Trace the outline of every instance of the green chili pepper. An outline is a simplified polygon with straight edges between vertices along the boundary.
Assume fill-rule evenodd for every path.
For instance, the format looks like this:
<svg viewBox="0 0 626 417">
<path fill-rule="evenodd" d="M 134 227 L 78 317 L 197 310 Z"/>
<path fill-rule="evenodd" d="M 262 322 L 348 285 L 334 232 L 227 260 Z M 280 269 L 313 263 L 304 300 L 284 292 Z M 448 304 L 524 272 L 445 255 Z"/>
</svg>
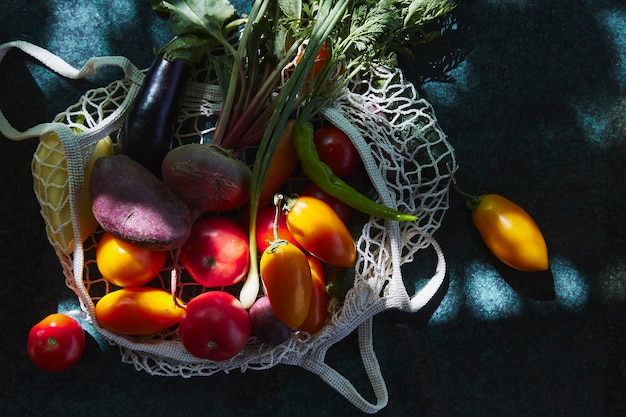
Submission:
<svg viewBox="0 0 626 417">
<path fill-rule="evenodd" d="M 367 214 L 386 219 L 400 221 L 417 221 L 417 216 L 401 212 L 378 203 L 358 191 L 333 173 L 329 166 L 320 160 L 314 141 L 314 128 L 312 123 L 304 117 L 299 117 L 295 124 L 293 132 L 293 141 L 303 170 L 309 179 L 325 192 L 355 209 Z"/>
</svg>

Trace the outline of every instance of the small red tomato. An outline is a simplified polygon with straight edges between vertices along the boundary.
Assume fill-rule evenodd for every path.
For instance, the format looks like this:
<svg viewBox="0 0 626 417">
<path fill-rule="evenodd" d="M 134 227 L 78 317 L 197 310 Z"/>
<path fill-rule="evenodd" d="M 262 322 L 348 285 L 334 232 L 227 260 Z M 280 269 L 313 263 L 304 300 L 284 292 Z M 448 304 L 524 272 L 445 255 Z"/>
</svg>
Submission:
<svg viewBox="0 0 626 417">
<path fill-rule="evenodd" d="M 328 295 L 326 289 L 326 285 L 323 267 L 321 263 L 315 258 L 308 256 L 307 258 L 310 266 L 312 282 L 312 289 L 310 307 L 307 317 L 299 328 L 311 334 L 318 332 L 324 325 L 328 317 Z"/>
<path fill-rule="evenodd" d="M 356 149 L 347 135 L 335 126 L 325 126 L 314 132 L 314 142 L 319 155 L 320 160 L 328 165 L 335 175 L 342 177 L 347 177 L 353 174 L 361 163 L 360 157 Z"/>
<path fill-rule="evenodd" d="M 220 287 L 233 285 L 242 280 L 247 274 L 250 262 L 248 237 L 240 224 L 226 217 L 207 217 L 199 220 L 193 225 L 190 236 L 181 249 L 180 256 L 180 262 L 193 279 L 200 284 L 207 287 Z"/>
<path fill-rule="evenodd" d="M 96 260 L 97 266 L 104 279 L 118 286 L 126 287 L 143 285 L 156 277 L 163 268 L 167 260 L 168 255 L 168 251 L 158 251 L 146 248 L 139 247 L 115 237 L 107 232 L 103 235 L 98 243 L 96 250 Z"/>
<path fill-rule="evenodd" d="M 69 368 L 79 360 L 84 350 L 86 340 L 84 331 L 78 322 L 74 319 L 64 314 L 55 313 L 48 316 L 34 326 L 30 330 L 27 341 L 27 350 L 30 360 L 39 367 L 47 371 L 54 372 L 65 370 Z"/>
<path fill-rule="evenodd" d="M 276 317 L 287 326 L 294 329 L 299 327 L 307 317 L 310 304 L 312 287 L 311 273 L 306 255 L 297 247 L 285 241 L 277 241 L 265 250 L 260 259 L 260 272 L 264 289 Z"/>
<path fill-rule="evenodd" d="M 252 329 L 249 314 L 237 298 L 230 294 L 223 291 L 210 291 L 201 294 L 192 299 L 187 305 L 183 317 L 180 322 L 179 332 L 184 347 L 193 355 L 200 358 L 218 361 L 230 359 L 239 353 L 244 347 L 250 338 Z"/>
<path fill-rule="evenodd" d="M 265 250 L 275 240 L 274 231 L 274 226 L 276 207 L 274 206 L 267 206 L 258 210 L 257 217 L 257 225 L 256 232 L 257 250 L 259 254 L 262 254 Z M 287 228 L 286 217 L 281 213 L 278 217 L 278 238 L 286 240 L 295 245 L 299 246 Z"/>
<path fill-rule="evenodd" d="M 307 75 L 304 86 L 306 88 L 308 88 L 309 84 L 315 80 L 320 74 L 327 62 L 330 57 L 330 50 L 328 46 L 324 43 L 314 58 L 314 62 L 312 66 Z M 305 48 L 301 48 L 295 59 L 296 65 L 299 64 L 304 54 Z"/>
<path fill-rule="evenodd" d="M 353 210 L 350 206 L 338 199 L 326 193 L 313 183 L 311 183 L 302 189 L 299 195 L 306 196 L 311 196 L 319 199 L 327 203 L 337 214 L 343 221 L 347 224 L 352 216 Z"/>
<path fill-rule="evenodd" d="M 330 56 L 330 51 L 327 45 L 324 43 L 322 47 L 318 52 L 315 57 L 313 68 L 313 77 L 316 77 L 321 71 L 323 67 L 326 63 Z"/>
<path fill-rule="evenodd" d="M 287 199 L 287 224 L 290 232 L 303 249 L 324 262 L 335 266 L 350 267 L 354 265 L 356 260 L 356 245 L 349 231 L 344 223 L 330 206 L 320 199 L 308 196 L 300 196 L 296 199 Z"/>
</svg>

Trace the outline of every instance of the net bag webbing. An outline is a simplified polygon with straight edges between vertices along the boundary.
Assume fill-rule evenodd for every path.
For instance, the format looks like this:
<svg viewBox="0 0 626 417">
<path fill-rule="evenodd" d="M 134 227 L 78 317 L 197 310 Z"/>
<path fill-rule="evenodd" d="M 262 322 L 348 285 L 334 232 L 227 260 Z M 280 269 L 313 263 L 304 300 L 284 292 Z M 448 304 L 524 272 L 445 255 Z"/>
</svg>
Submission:
<svg viewBox="0 0 626 417">
<path fill-rule="evenodd" d="M 58 256 L 68 287 L 76 294 L 84 311 L 96 330 L 111 343 L 119 346 L 123 362 L 154 375 L 192 377 L 224 372 L 268 369 L 279 364 L 300 366 L 316 374 L 363 411 L 373 414 L 387 404 L 387 389 L 373 348 L 372 319 L 377 313 L 393 308 L 413 313 L 425 306 L 441 288 L 445 273 L 445 259 L 433 235 L 440 225 L 448 206 L 449 166 L 453 173 L 456 168 L 453 150 L 439 126 L 432 107 L 403 76 L 399 69 L 378 67 L 351 83 L 319 115 L 319 122 L 336 126 L 348 135 L 358 150 L 376 198 L 385 205 L 419 215 L 417 222 L 393 222 L 371 217 L 363 227 L 357 242 L 357 258 L 353 285 L 342 302 L 331 298 L 329 322 L 315 335 L 294 331 L 287 341 L 277 346 L 264 344 L 253 336 L 242 352 L 228 361 L 214 362 L 194 357 L 184 349 L 175 329 L 151 336 L 124 336 L 107 331 L 99 326 L 94 313 L 95 303 L 113 288 L 100 275 L 95 264 L 95 247 L 102 232 L 98 230 L 81 243 L 79 205 L 84 192 L 84 170 L 97 142 L 108 135 L 114 138 L 120 127 L 125 113 L 141 85 L 144 73 L 123 57 L 92 58 L 78 71 L 50 52 L 29 43 L 18 41 L 0 45 L 0 62 L 10 48 L 19 48 L 62 76 L 75 79 L 91 76 L 102 66 L 115 66 L 124 69 L 124 77 L 105 86 L 88 91 L 73 105 L 57 115 L 53 122 L 41 124 L 22 132 L 15 130 L 0 111 L 0 128 L 7 138 L 19 140 L 51 134 L 57 135 L 60 146 L 53 146 L 41 140 L 32 163 L 47 168 L 45 178 L 33 171 L 36 192 L 47 228 L 48 237 Z M 203 141 L 210 136 L 222 106 L 220 91 L 210 67 L 195 72 L 184 99 L 175 136 L 180 143 Z M 377 400 L 373 403 L 361 396 L 350 382 L 324 361 L 327 349 L 356 330 L 363 364 Z M 408 293 L 402 266 L 418 263 L 418 252 L 431 256 L 434 250 L 438 265 L 432 276 L 413 294 Z M 186 297 L 204 290 L 191 280 L 180 279 L 174 291 Z M 157 279 L 159 285 L 171 291 L 171 268 L 166 268 Z M 65 170 L 66 183 L 50 183 L 54 170 Z M 52 187 L 61 188 L 59 201 L 50 206 L 48 193 Z M 56 162 L 64 155 L 66 164 L 46 164 L 53 155 Z M 68 237 L 58 230 L 69 227 L 73 231 Z"/>
</svg>

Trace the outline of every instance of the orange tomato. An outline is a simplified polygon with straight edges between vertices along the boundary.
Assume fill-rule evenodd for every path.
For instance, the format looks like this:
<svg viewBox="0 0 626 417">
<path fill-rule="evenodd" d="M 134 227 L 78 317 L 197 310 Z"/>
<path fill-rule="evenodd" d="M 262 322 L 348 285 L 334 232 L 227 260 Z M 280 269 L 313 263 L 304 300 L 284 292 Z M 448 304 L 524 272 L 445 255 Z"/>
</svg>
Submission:
<svg viewBox="0 0 626 417">
<path fill-rule="evenodd" d="M 162 270 L 167 260 L 168 252 L 164 251 L 158 251 L 139 247 L 115 237 L 106 232 L 101 238 L 96 249 L 96 260 L 97 266 L 104 279 L 118 286 L 126 287 L 143 285 L 156 277 L 158 273 Z"/>
<path fill-rule="evenodd" d="M 473 198 L 469 202 L 472 209 L 472 219 L 482 238 L 492 253 L 505 264 L 515 269 L 526 272 L 544 271 L 549 268 L 548 252 L 546 243 L 541 231 L 532 217 L 520 206 L 504 197 L 496 194 L 487 194 L 482 196 Z"/>
<path fill-rule="evenodd" d="M 326 63 L 330 57 L 330 48 L 324 43 L 317 53 L 314 59 L 314 63 L 308 73 L 305 83 L 305 89 L 309 84 L 309 83 L 318 77 Z M 295 59 L 296 66 L 299 64 L 304 54 L 305 48 L 301 48 Z"/>
<path fill-rule="evenodd" d="M 311 300 L 308 314 L 305 320 L 299 328 L 311 334 L 318 332 L 324 325 L 328 317 L 328 295 L 326 289 L 325 277 L 322 265 L 318 260 L 308 255 L 307 259 L 311 270 L 312 286 Z"/>
<path fill-rule="evenodd" d="M 182 303 L 179 299 L 177 305 L 169 292 L 161 289 L 148 287 L 130 287 L 113 291 L 102 297 L 96 304 L 95 312 L 97 321 L 102 328 L 117 333 L 127 335 L 149 335 L 163 331 L 177 324 L 181 319 L 185 310 L 181 307 Z"/>
<path fill-rule="evenodd" d="M 311 301 L 312 285 L 311 273 L 307 257 L 300 249 L 286 241 L 281 240 L 273 243 L 265 250 L 261 256 L 259 268 L 265 292 L 269 300 L 274 313 L 279 320 L 291 328 L 298 328 L 307 317 Z"/>
<path fill-rule="evenodd" d="M 269 205 L 273 205 L 274 194 L 278 192 L 289 179 L 299 163 L 292 136 L 295 120 L 291 119 L 287 123 L 279 139 L 275 149 L 264 181 L 259 200 L 259 207 L 263 207 Z"/>
<path fill-rule="evenodd" d="M 288 201 L 287 206 L 288 212 L 286 218 L 288 228 L 294 238 L 300 245 L 304 249 L 317 258 L 324 262 L 336 266 L 347 267 L 354 266 L 356 259 L 356 247 L 355 242 L 345 224 L 333 209 L 326 203 L 320 199 L 309 196 L 301 196 L 294 200 Z"/>
</svg>

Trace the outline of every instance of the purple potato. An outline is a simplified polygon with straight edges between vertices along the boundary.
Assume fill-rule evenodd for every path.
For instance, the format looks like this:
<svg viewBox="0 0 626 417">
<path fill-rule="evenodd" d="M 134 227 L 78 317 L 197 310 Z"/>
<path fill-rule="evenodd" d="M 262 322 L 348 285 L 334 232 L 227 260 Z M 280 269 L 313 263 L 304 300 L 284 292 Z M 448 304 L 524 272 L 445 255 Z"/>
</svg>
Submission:
<svg viewBox="0 0 626 417">
<path fill-rule="evenodd" d="M 114 236 L 139 246 L 157 250 L 170 250 L 181 246 L 188 238 L 194 218 L 186 204 L 161 181 L 146 168 L 126 155 L 122 154 L 98 159 L 95 163 L 90 179 L 89 190 L 94 216 L 103 229 Z"/>
</svg>

